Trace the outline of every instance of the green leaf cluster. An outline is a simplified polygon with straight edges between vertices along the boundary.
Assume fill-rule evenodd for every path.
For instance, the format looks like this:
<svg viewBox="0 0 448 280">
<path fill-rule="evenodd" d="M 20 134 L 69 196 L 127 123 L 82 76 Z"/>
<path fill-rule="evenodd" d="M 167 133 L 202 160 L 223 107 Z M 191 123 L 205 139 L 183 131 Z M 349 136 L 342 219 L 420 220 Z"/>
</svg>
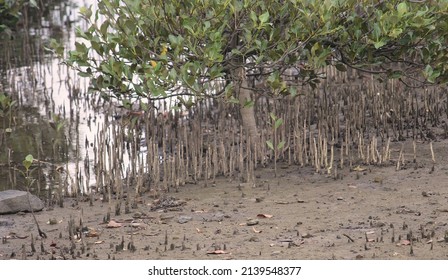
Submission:
<svg viewBox="0 0 448 280">
<path fill-rule="evenodd" d="M 0 0 L 0 36 L 11 33 L 11 29 L 15 27 L 20 18 L 22 14 L 21 12 L 24 6 L 28 6 L 34 8 L 38 8 L 38 4 L 37 4 L 36 0 Z"/>
<path fill-rule="evenodd" d="M 402 78 L 418 70 L 428 82 L 447 82 L 447 68 L 448 0 L 432 2 L 425 1 L 309 0 L 262 1 L 248 0 L 202 0 L 180 1 L 145 0 L 100 0 L 96 11 L 89 7 L 83 7 L 79 12 L 89 24 L 86 30 L 78 29 L 76 33 L 78 39 L 75 50 L 69 52 L 66 63 L 77 69 L 80 75 L 91 78 L 91 89 L 106 96 L 126 99 L 130 97 L 163 98 L 186 91 L 199 97 L 224 92 L 231 102 L 236 99 L 228 91 L 235 80 L 231 75 L 233 70 L 243 67 L 249 75 L 263 78 L 272 93 L 285 95 L 295 93 L 284 80 L 283 71 L 292 67 L 300 69 L 298 76 L 304 84 L 316 85 L 321 77 L 317 74 L 320 68 L 334 64 L 338 70 L 344 71 L 349 67 L 360 69 L 373 69 L 389 78 Z M 62 54 L 61 48 L 54 44 L 55 53 Z M 216 87 L 217 81 L 225 83 L 221 89 Z"/>
</svg>

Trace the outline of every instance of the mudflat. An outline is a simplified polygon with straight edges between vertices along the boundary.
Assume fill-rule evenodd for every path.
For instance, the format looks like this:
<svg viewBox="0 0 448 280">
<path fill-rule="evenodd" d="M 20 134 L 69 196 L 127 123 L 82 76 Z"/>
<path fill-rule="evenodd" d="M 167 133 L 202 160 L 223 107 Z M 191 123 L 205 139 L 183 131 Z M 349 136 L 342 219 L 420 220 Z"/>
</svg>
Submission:
<svg viewBox="0 0 448 280">
<path fill-rule="evenodd" d="M 429 143 L 418 143 L 417 156 L 414 162 L 412 142 L 405 142 L 400 164 L 397 169 L 398 152 L 402 143 L 393 143 L 391 161 L 381 166 L 356 163 L 339 168 L 337 177 L 324 170 L 318 173 L 314 168 L 279 163 L 276 177 L 272 166 L 256 169 L 256 183 L 242 183 L 235 179 L 221 177 L 213 181 L 190 184 L 155 197 L 147 193 L 138 198 L 136 207 L 127 207 L 122 202 L 120 214 L 115 216 L 115 200 L 110 203 L 102 202 L 100 194 L 94 195 L 92 207 L 88 197 L 66 198 L 63 207 L 46 208 L 35 214 L 41 228 L 48 237 L 44 239 L 39 235 L 31 213 L 0 216 L 0 259 L 226 259 L 448 259 L 448 141 L 433 142 L 435 163 L 432 159 Z"/>
</svg>

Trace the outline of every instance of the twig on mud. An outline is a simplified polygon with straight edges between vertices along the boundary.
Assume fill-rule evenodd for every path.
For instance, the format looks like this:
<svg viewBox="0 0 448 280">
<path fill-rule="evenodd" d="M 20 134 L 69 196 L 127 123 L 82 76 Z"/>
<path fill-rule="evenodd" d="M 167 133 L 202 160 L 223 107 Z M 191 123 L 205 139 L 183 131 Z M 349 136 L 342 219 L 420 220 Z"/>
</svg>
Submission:
<svg viewBox="0 0 448 280">
<path fill-rule="evenodd" d="M 30 211 L 36 224 L 39 235 L 40 236 L 45 239 L 47 238 L 47 237 L 46 233 L 42 231 L 36 218 L 34 212 L 33 207 L 31 205 L 30 195 L 29 191 L 29 187 L 28 186 L 27 197 L 30 209 Z"/>
<path fill-rule="evenodd" d="M 346 237 L 350 240 L 348 241 L 355 242 L 355 240 L 351 238 L 351 237 L 344 233 L 344 234 L 342 235 Z"/>
</svg>

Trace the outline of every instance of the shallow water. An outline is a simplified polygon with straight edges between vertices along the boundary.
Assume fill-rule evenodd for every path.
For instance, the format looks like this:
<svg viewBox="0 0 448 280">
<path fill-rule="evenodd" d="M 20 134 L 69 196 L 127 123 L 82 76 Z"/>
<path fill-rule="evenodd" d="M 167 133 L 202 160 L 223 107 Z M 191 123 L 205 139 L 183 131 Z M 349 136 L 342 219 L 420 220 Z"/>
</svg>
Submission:
<svg viewBox="0 0 448 280">
<path fill-rule="evenodd" d="M 40 161 L 38 170 L 32 175 L 39 178 L 37 186 L 42 189 L 47 189 L 63 182 L 69 189 L 77 177 L 82 184 L 79 189 L 83 190 L 92 182 L 84 180 L 86 168 L 90 168 L 93 157 L 92 143 L 104 116 L 93 106 L 98 101 L 94 98 L 85 98 L 85 94 L 88 85 L 86 81 L 77 76 L 75 72 L 62 65 L 60 60 L 45 48 L 51 38 L 61 41 L 68 50 L 74 45 L 75 37 L 74 33 L 75 27 L 83 27 L 83 23 L 79 20 L 78 13 L 79 7 L 95 4 L 95 0 L 74 0 L 70 1 L 52 1 L 43 9 L 27 16 L 19 25 L 19 29 L 12 36 L 11 40 L 2 42 L 3 53 L 0 58 L 1 72 L 0 94 L 8 95 L 10 99 L 16 101 L 16 105 L 0 119 L 0 148 L 0 190 L 25 187 L 21 171 L 25 170 L 21 164 L 26 155 L 31 154 Z"/>
</svg>

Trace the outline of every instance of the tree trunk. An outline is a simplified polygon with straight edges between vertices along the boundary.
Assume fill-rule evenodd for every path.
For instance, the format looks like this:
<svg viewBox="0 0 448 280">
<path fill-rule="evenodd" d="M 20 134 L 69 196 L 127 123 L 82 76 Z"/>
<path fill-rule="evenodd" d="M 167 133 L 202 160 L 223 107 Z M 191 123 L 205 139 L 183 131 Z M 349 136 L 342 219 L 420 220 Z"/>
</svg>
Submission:
<svg viewBox="0 0 448 280">
<path fill-rule="evenodd" d="M 242 120 L 242 124 L 243 128 L 246 133 L 250 138 L 253 144 L 258 135 L 258 132 L 256 124 L 254 106 L 250 95 L 251 91 L 248 86 L 247 79 L 244 67 L 239 67 L 235 70 L 234 81 L 235 90 L 239 99 L 240 107 L 240 112 Z"/>
</svg>

